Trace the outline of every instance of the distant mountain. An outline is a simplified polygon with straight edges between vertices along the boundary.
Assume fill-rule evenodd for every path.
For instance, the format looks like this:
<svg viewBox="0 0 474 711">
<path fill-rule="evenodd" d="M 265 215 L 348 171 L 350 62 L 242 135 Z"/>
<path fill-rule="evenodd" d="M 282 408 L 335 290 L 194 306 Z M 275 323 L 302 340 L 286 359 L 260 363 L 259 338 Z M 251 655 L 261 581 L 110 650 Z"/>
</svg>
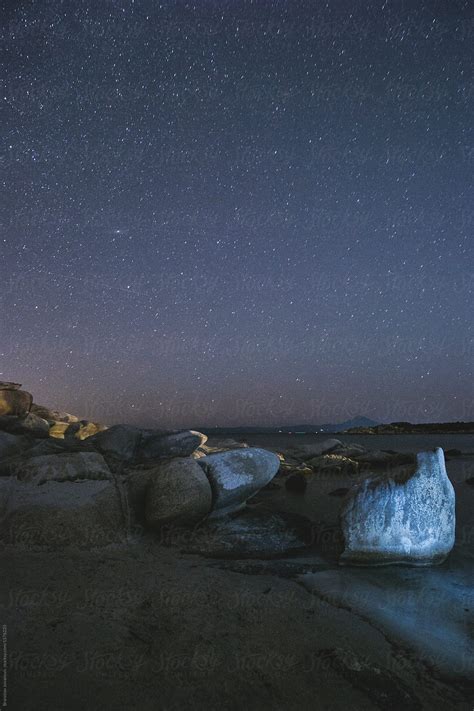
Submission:
<svg viewBox="0 0 474 711">
<path fill-rule="evenodd" d="M 264 434 L 287 433 L 332 433 L 353 428 L 370 428 L 376 426 L 378 423 L 364 416 L 358 416 L 340 423 L 318 424 L 300 424 L 276 426 L 248 426 L 226 427 L 197 427 L 196 429 L 208 435 L 235 434 Z"/>
<path fill-rule="evenodd" d="M 431 423 L 423 423 L 415 424 L 408 422 L 395 422 L 387 424 L 381 424 L 374 426 L 359 426 L 347 428 L 346 434 L 361 434 L 365 435 L 370 434 L 441 434 L 453 433 L 462 434 L 474 434 L 474 422 L 455 421 L 457 422 Z"/>
<path fill-rule="evenodd" d="M 321 425 L 323 431 L 334 432 L 338 432 L 356 427 L 374 427 L 378 425 L 378 422 L 364 416 L 357 416 L 349 420 L 336 424 Z"/>
</svg>

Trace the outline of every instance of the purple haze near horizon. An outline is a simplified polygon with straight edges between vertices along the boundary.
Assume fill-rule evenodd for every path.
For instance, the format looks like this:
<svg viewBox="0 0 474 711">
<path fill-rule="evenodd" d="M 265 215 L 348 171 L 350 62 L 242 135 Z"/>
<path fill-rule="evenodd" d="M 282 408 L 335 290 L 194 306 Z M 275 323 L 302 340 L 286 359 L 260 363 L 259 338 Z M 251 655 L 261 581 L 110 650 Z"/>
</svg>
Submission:
<svg viewBox="0 0 474 711">
<path fill-rule="evenodd" d="M 0 379 L 20 381 L 38 402 L 110 423 L 122 421 L 173 427 L 338 422 L 361 413 L 378 421 L 474 419 L 472 315 L 473 247 L 468 235 L 472 215 L 470 181 L 473 163 L 471 124 L 473 12 L 469 2 L 299 2 L 153 2 L 146 0 L 4 3 L 3 41 L 7 83 L 3 97 L 2 317 Z"/>
</svg>

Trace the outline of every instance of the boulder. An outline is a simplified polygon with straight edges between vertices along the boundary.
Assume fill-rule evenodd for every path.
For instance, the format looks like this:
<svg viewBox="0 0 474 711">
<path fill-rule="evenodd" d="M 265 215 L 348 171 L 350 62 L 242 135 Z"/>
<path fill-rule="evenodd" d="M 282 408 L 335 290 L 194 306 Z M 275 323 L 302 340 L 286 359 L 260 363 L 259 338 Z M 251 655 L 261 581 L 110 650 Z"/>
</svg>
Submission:
<svg viewBox="0 0 474 711">
<path fill-rule="evenodd" d="M 252 447 L 226 451 L 210 454 L 194 461 L 203 468 L 210 482 L 213 496 L 213 515 L 217 516 L 232 512 L 244 507 L 247 499 L 255 494 L 273 479 L 279 468 L 280 461 L 277 455 L 266 450 Z"/>
<path fill-rule="evenodd" d="M 146 521 L 148 526 L 155 528 L 168 524 L 185 525 L 191 525 L 199 522 L 210 512 L 212 503 L 212 493 L 210 484 L 203 469 L 193 458 L 177 458 L 159 466 L 150 478 L 146 494 Z"/>
<path fill-rule="evenodd" d="M 19 482 L 13 479 L 0 479 L 0 504 L 3 514 L 0 520 L 0 539 L 5 542 L 30 546 L 51 546 L 55 547 L 72 546 L 91 548 L 124 541 L 126 534 L 126 527 L 121 498 L 115 484 L 110 481 L 95 481 L 87 480 L 72 482 L 47 481 L 40 486 L 29 482 Z"/>
<path fill-rule="evenodd" d="M 285 462 L 280 462 L 280 467 L 277 476 L 282 477 L 288 477 L 294 474 L 300 474 L 306 477 L 310 477 L 314 474 L 314 470 L 310 467 L 303 463 L 297 464 L 296 465 Z"/>
<path fill-rule="evenodd" d="M 17 389 L 0 389 L 0 416 L 7 415 L 11 415 L 21 417 L 28 414 L 32 401 L 32 395 L 28 392 Z"/>
<path fill-rule="evenodd" d="M 88 438 L 80 436 L 83 426 L 79 421 L 73 422 L 59 421 L 50 422 L 49 436 L 56 439 L 65 439 L 69 440 L 82 439 Z"/>
<path fill-rule="evenodd" d="M 337 454 L 328 454 L 309 460 L 308 463 L 312 468 L 319 472 L 323 472 L 326 474 L 339 474 L 351 476 L 358 473 L 359 467 L 357 462 L 345 456 L 339 455 L 339 450 L 337 450 Z"/>
<path fill-rule="evenodd" d="M 9 432 L 0 431 L 0 460 L 12 457 L 20 454 L 28 448 L 29 442 L 27 438 L 8 433 Z"/>
<path fill-rule="evenodd" d="M 53 419 L 56 421 L 70 423 L 74 423 L 78 421 L 80 419 L 76 416 L 63 411 L 53 411 L 54 417 Z"/>
<path fill-rule="evenodd" d="M 341 440 L 331 438 L 323 441 L 308 445 L 301 445 L 291 449 L 291 454 L 299 460 L 308 460 L 326 453 L 332 452 L 343 446 Z"/>
<path fill-rule="evenodd" d="M 64 439 L 65 434 L 66 430 L 70 423 L 61 422 L 59 421 L 55 421 L 50 425 L 49 436 L 56 439 Z"/>
<path fill-rule="evenodd" d="M 55 415 L 56 413 L 50 409 L 44 406 L 39 405 L 33 402 L 30 408 L 30 412 L 48 421 L 53 421 L 56 419 Z"/>
<path fill-rule="evenodd" d="M 186 457 L 192 454 L 197 448 L 205 443 L 207 439 L 206 435 L 198 432 L 189 430 L 179 431 L 142 430 L 135 458 L 137 463 L 142 464 L 152 464 L 161 459 L 173 457 Z"/>
<path fill-rule="evenodd" d="M 110 479 L 112 475 L 102 455 L 95 452 L 64 452 L 61 453 L 29 457 L 17 468 L 17 478 L 23 481 L 33 481 L 38 484 L 42 484 L 47 481 L 74 481 L 83 479 L 96 480 L 103 480 Z"/>
<path fill-rule="evenodd" d="M 90 443 L 102 454 L 125 462 L 130 462 L 134 460 L 141 436 L 141 430 L 134 426 L 118 424 L 111 427 L 88 438 Z"/>
<path fill-rule="evenodd" d="M 0 382 L 0 390 L 17 390 L 21 388 L 21 384 L 11 382 L 1 381 Z"/>
<path fill-rule="evenodd" d="M 407 564 L 420 566 L 438 564 L 444 560 L 454 545 L 455 527 L 455 494 L 446 472 L 443 450 L 438 448 L 432 451 L 418 453 L 415 466 L 409 471 L 402 471 L 382 476 L 367 478 L 351 489 L 341 513 L 341 525 L 345 541 L 345 548 L 340 560 L 340 564 L 373 565 L 396 564 Z"/>
<path fill-rule="evenodd" d="M 78 421 L 77 417 L 68 413 L 50 409 L 44 406 L 34 403 L 33 402 L 29 411 L 51 422 L 69 422 L 69 423 Z"/>
<path fill-rule="evenodd" d="M 107 429 L 106 425 L 86 420 L 81 420 L 74 422 L 54 422 L 50 430 L 50 436 L 59 438 L 70 439 L 84 440 L 94 435 Z"/>
<path fill-rule="evenodd" d="M 86 420 L 81 420 L 77 429 L 74 435 L 77 439 L 82 440 L 86 439 L 99 432 L 104 431 L 108 428 L 103 424 Z"/>
<path fill-rule="evenodd" d="M 212 444 L 201 444 L 197 452 L 202 455 L 208 454 L 220 451 L 225 451 L 231 449 L 243 448 L 247 448 L 248 444 L 244 442 L 240 442 L 231 438 L 225 438 L 221 440 L 213 441 Z"/>
<path fill-rule="evenodd" d="M 27 435 L 38 438 L 49 437 L 49 425 L 48 421 L 31 412 L 26 415 L 27 416 L 20 417 L 8 415 L 0 416 L 0 429 L 14 434 Z"/>
<path fill-rule="evenodd" d="M 189 456 L 202 444 L 206 441 L 206 436 L 200 433 L 192 431 L 173 431 L 149 429 L 141 429 L 126 425 L 115 425 L 88 438 L 89 442 L 104 455 L 126 463 L 145 466 L 152 466 L 159 461 L 166 458 Z"/>
</svg>

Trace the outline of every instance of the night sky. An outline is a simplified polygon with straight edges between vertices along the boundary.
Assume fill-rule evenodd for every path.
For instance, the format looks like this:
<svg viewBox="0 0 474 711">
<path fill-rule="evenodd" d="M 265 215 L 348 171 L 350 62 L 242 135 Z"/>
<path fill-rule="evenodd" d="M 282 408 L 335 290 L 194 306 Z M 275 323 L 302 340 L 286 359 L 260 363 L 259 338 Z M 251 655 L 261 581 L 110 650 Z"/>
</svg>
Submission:
<svg viewBox="0 0 474 711">
<path fill-rule="evenodd" d="M 473 266 L 471 173 L 474 163 L 472 124 L 474 15 L 472 3 L 459 1 L 332 0 L 328 3 L 273 0 L 178 2 L 150 0 L 40 0 L 2 3 L 2 41 L 6 80 L 2 93 L 1 326 L 1 379 L 21 382 L 38 402 L 101 421 L 178 426 L 338 422 L 361 413 L 379 421 L 474 420 Z"/>
</svg>

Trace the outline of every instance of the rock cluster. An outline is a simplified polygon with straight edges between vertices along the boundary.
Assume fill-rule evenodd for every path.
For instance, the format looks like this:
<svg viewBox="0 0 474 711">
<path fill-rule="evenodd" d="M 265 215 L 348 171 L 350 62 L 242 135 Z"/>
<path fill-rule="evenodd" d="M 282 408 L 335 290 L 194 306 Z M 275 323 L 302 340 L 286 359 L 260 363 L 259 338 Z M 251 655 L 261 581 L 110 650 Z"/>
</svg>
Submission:
<svg viewBox="0 0 474 711">
<path fill-rule="evenodd" d="M 15 383 L 0 382 L 0 540 L 10 543 L 88 547 L 126 541 L 134 529 L 153 531 L 195 526 L 205 520 L 216 530 L 221 530 L 228 514 L 240 511 L 257 491 L 279 489 L 283 480 L 288 497 L 304 497 L 305 505 L 312 496 L 308 482 L 331 482 L 344 477 L 358 480 L 353 488 L 337 487 L 326 495 L 342 498 L 341 527 L 345 545 L 340 564 L 375 565 L 398 563 L 429 565 L 444 561 L 454 543 L 454 490 L 447 476 L 442 449 L 420 453 L 416 456 L 387 451 L 367 451 L 357 443 L 348 445 L 331 438 L 276 453 L 228 439 L 208 445 L 206 435 L 192 430 L 175 431 L 143 428 L 120 424 L 109 427 L 32 403 L 32 396 Z M 245 530 L 237 523 L 234 531 Z"/>
<path fill-rule="evenodd" d="M 356 443 L 347 445 L 336 439 L 329 439 L 309 445 L 304 445 L 290 448 L 283 456 L 282 471 L 292 474 L 300 474 L 307 476 L 329 476 L 336 475 L 359 476 L 377 471 L 385 472 L 396 470 L 401 466 L 414 463 L 414 455 L 389 451 L 372 450 L 368 451 L 362 446 Z"/>
<path fill-rule="evenodd" d="M 206 446 L 207 437 L 200 432 L 146 429 L 125 425 L 107 427 L 32 403 L 32 396 L 15 383 L 0 383 L 0 503 L 3 514 L 0 521 L 0 540 L 12 543 L 89 546 L 125 541 L 135 523 L 152 530 L 165 526 L 188 526 L 241 509 L 247 501 L 273 478 L 280 466 L 280 459 L 273 453 L 228 441 L 214 447 Z"/>
</svg>

